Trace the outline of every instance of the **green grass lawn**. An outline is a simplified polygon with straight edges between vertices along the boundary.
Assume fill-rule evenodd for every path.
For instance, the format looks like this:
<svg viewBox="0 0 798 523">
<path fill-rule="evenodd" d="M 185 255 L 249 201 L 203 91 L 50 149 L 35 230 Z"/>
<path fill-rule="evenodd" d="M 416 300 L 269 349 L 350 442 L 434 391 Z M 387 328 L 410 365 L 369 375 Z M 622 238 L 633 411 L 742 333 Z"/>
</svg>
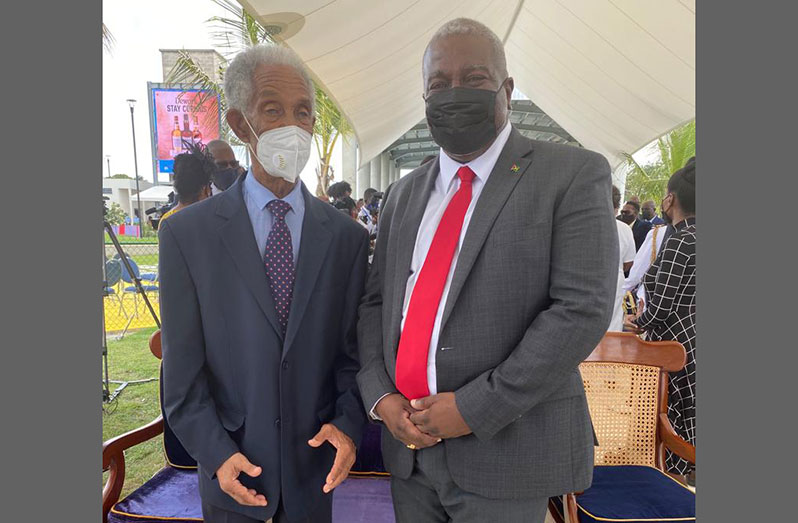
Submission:
<svg viewBox="0 0 798 523">
<path fill-rule="evenodd" d="M 104 404 L 103 423 L 103 441 L 147 424 L 158 416 L 160 412 L 158 401 L 158 381 L 139 384 L 129 384 L 112 404 Z M 151 353 L 148 346 L 148 339 L 155 328 L 148 328 L 129 334 L 121 341 L 108 340 L 108 358 L 109 376 L 111 380 L 128 381 L 159 377 L 159 362 Z M 165 463 L 162 450 L 162 437 L 158 436 L 125 452 L 126 471 L 125 481 L 121 496 L 123 498 L 142 484 L 163 467 Z M 111 383 L 110 387 L 112 392 L 120 385 Z M 106 472 L 103 476 L 103 485 L 107 477 Z"/>
</svg>

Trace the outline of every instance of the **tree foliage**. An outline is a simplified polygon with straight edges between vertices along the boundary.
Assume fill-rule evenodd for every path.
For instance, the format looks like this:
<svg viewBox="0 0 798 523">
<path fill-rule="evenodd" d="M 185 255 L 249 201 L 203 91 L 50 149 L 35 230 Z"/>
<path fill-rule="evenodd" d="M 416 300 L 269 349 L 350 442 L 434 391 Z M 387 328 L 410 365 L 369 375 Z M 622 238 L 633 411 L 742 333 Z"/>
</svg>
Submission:
<svg viewBox="0 0 798 523">
<path fill-rule="evenodd" d="M 168 75 L 165 84 L 188 84 L 208 92 L 197 100 L 197 107 L 201 106 L 205 97 L 219 95 L 221 113 L 227 112 L 227 105 L 223 90 L 224 71 L 229 60 L 236 54 L 245 48 L 263 43 L 279 45 L 264 26 L 248 13 L 237 3 L 231 0 L 211 0 L 226 11 L 226 16 L 214 16 L 207 21 L 212 27 L 211 35 L 217 47 L 223 51 L 222 55 L 225 62 L 217 72 L 220 78 L 219 82 L 201 68 L 186 51 L 180 51 L 177 62 Z M 324 90 L 317 85 L 315 89 L 316 107 L 316 120 L 313 131 L 313 137 L 320 160 L 320 164 L 316 170 L 317 180 L 316 195 L 324 196 L 333 179 L 333 174 L 330 167 L 332 152 L 340 136 L 349 136 L 353 130 L 337 106 Z M 222 118 L 222 135 L 230 144 L 243 145 L 232 131 L 224 118 Z"/>
<path fill-rule="evenodd" d="M 639 164 L 630 154 L 624 153 L 628 169 L 624 199 L 628 200 L 631 196 L 638 196 L 641 202 L 648 200 L 659 201 L 664 196 L 669 178 L 677 170 L 684 166 L 688 159 L 695 155 L 696 140 L 695 135 L 695 120 L 694 120 L 664 135 L 657 140 L 658 157 L 654 162 L 643 165 Z"/>
<path fill-rule="evenodd" d="M 108 211 L 105 218 L 112 225 L 120 225 L 124 223 L 127 216 L 121 206 L 116 202 L 112 202 L 108 208 Z"/>
</svg>

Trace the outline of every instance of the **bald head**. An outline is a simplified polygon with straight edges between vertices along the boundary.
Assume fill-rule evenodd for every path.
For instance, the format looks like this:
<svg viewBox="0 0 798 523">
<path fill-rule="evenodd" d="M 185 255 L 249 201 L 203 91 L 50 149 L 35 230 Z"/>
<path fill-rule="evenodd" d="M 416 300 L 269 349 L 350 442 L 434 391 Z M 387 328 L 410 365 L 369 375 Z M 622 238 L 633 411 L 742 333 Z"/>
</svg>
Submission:
<svg viewBox="0 0 798 523">
<path fill-rule="evenodd" d="M 236 160 L 234 152 L 228 143 L 219 139 L 208 142 L 207 147 L 208 151 L 210 152 L 217 167 L 222 169 L 230 167 L 235 167 L 239 164 Z"/>
<path fill-rule="evenodd" d="M 649 200 L 642 203 L 641 208 L 641 216 L 646 220 L 650 220 L 654 218 L 656 214 L 656 205 L 653 200 Z"/>
<path fill-rule="evenodd" d="M 492 30 L 482 23 L 472 19 L 464 18 L 458 18 L 448 22 L 439 28 L 432 37 L 425 50 L 423 57 L 422 70 L 426 87 L 429 74 L 435 73 L 430 68 L 429 58 L 431 53 L 441 40 L 453 37 L 469 37 L 480 40 L 487 48 L 488 61 L 497 74 L 502 80 L 508 76 L 505 53 L 502 42 Z"/>
</svg>

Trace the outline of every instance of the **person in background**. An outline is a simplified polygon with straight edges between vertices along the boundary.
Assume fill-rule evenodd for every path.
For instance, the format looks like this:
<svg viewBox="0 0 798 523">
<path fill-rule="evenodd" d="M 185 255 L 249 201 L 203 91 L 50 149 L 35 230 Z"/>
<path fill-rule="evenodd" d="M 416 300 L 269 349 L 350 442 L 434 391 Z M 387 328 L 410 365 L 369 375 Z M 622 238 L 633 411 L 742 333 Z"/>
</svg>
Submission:
<svg viewBox="0 0 798 523">
<path fill-rule="evenodd" d="M 233 183 L 242 173 L 242 169 L 239 164 L 231 147 L 226 141 L 219 139 L 208 141 L 207 148 L 212 156 L 216 169 L 212 177 L 212 190 L 214 195 L 219 193 L 230 187 Z"/>
<path fill-rule="evenodd" d="M 311 195 L 299 177 L 310 156 L 315 113 L 315 87 L 300 58 L 287 47 L 264 44 L 250 47 L 236 55 L 225 70 L 224 91 L 228 105 L 226 120 L 235 134 L 250 150 L 254 161 L 246 175 L 221 194 L 186 209 L 167 221 L 159 232 L 163 358 L 163 402 L 167 420 L 186 450 L 199 464 L 198 481 L 204 523 L 256 523 L 271 519 L 275 523 L 331 523 L 332 490 L 345 480 L 356 458 L 356 449 L 366 421 L 355 377 L 359 368 L 356 333 L 357 309 L 367 270 L 368 235 L 351 220 Z"/>
<path fill-rule="evenodd" d="M 675 231 L 665 242 L 659 255 L 646 273 L 643 281 L 648 303 L 644 311 L 635 316 L 630 315 L 625 318 L 625 325 L 632 331 L 645 334 L 647 339 L 655 341 L 672 340 L 680 342 L 687 352 L 687 361 L 683 370 L 670 374 L 668 389 L 669 398 L 668 417 L 677 434 L 695 446 L 696 342 L 696 244 L 695 157 L 691 157 L 683 168 L 675 172 L 668 181 L 667 193 L 660 207 L 666 222 L 673 224 Z M 666 462 L 669 472 L 684 476 L 694 473 L 694 466 L 680 457 L 668 452 Z"/>
<path fill-rule="evenodd" d="M 634 240 L 631 228 L 621 221 L 615 220 L 618 235 L 620 256 L 619 261 L 615 299 L 612 319 L 609 326 L 608 331 L 622 331 L 624 317 L 622 304 L 624 296 L 624 284 L 625 278 L 624 274 L 629 272 L 636 253 Z M 620 206 L 621 194 L 619 189 L 613 185 L 612 190 L 613 211 L 617 214 Z"/>
<path fill-rule="evenodd" d="M 640 219 L 639 215 L 640 211 L 640 204 L 633 200 L 629 200 L 623 207 L 620 214 L 620 219 L 632 228 L 636 250 L 639 250 L 648 232 L 652 226 L 650 222 Z"/>
<path fill-rule="evenodd" d="M 645 220 L 650 222 L 653 226 L 664 224 L 664 220 L 656 215 L 656 206 L 654 200 L 648 200 L 642 204 L 641 209 L 641 217 Z"/>
<path fill-rule="evenodd" d="M 333 204 L 346 198 L 351 197 L 352 190 L 351 186 L 347 181 L 341 181 L 328 186 L 327 196 L 331 199 Z"/>
<path fill-rule="evenodd" d="M 641 283 L 645 274 L 656 259 L 664 242 L 674 231 L 672 224 L 653 225 L 639 250 L 637 250 L 632 266 L 624 282 L 623 292 L 624 297 L 628 291 L 633 294 L 638 313 L 645 309 L 646 303 L 645 290 Z"/>
<path fill-rule="evenodd" d="M 349 216 L 353 220 L 359 223 L 357 219 L 357 209 L 355 201 L 349 196 L 344 196 L 344 197 L 334 202 L 333 205 L 335 208 L 343 212 Z"/>
<path fill-rule="evenodd" d="M 212 157 L 207 149 L 192 143 L 189 147 L 190 152 L 177 155 L 174 160 L 173 186 L 178 204 L 161 216 L 158 224 L 159 230 L 165 220 L 176 213 L 189 206 L 212 196 L 211 178 L 215 168 Z"/>
<path fill-rule="evenodd" d="M 369 235 L 373 235 L 376 231 L 376 219 L 372 211 L 372 201 L 375 194 L 382 194 L 373 188 L 367 188 L 364 192 L 363 198 L 364 204 L 360 209 L 358 213 L 358 220 L 368 231 Z"/>
</svg>

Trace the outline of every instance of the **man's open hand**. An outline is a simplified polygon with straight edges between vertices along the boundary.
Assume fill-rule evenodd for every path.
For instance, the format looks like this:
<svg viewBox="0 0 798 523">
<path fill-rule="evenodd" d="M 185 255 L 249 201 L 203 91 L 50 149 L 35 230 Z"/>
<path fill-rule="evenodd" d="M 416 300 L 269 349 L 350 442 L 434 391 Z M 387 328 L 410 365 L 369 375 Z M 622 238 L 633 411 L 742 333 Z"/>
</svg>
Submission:
<svg viewBox="0 0 798 523">
<path fill-rule="evenodd" d="M 437 444 L 440 440 L 436 437 L 425 434 L 416 427 L 411 420 L 411 416 L 415 411 L 408 400 L 401 394 L 395 393 L 384 397 L 377 404 L 375 408 L 376 414 L 380 417 L 395 439 L 399 440 L 406 445 L 414 445 L 419 449 L 429 447 Z"/>
<path fill-rule="evenodd" d="M 461 415 L 455 401 L 455 395 L 452 391 L 410 401 L 411 407 L 417 411 L 410 415 L 410 421 L 422 432 L 436 438 L 454 438 L 469 434 L 472 432 Z"/>
<path fill-rule="evenodd" d="M 251 477 L 256 477 L 260 475 L 262 471 L 261 467 L 253 465 L 242 453 L 239 452 L 234 454 L 223 463 L 216 472 L 220 488 L 240 504 L 250 506 L 267 506 L 267 501 L 264 495 L 258 493 L 253 489 L 249 489 L 242 484 L 238 479 L 239 474 L 243 472 Z"/>
<path fill-rule="evenodd" d="M 326 493 L 330 492 L 346 479 L 350 470 L 356 459 L 356 448 L 352 440 L 344 433 L 333 424 L 329 423 L 323 425 L 319 431 L 308 443 L 312 447 L 319 448 L 326 440 L 336 448 L 336 455 L 332 466 L 322 490 Z"/>
</svg>

